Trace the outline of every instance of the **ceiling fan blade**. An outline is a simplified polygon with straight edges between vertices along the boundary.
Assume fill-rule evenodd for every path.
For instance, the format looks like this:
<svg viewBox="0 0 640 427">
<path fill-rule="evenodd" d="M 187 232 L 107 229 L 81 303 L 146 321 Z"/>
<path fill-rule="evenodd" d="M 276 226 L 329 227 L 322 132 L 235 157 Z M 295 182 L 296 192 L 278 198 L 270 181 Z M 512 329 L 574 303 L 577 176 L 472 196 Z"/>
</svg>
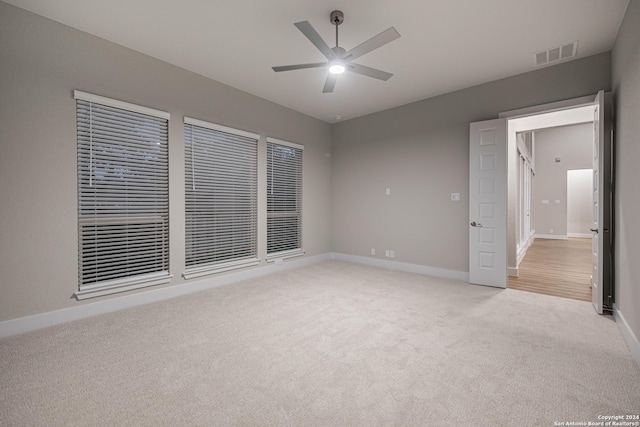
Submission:
<svg viewBox="0 0 640 427">
<path fill-rule="evenodd" d="M 321 51 L 324 56 L 328 59 L 335 59 L 335 54 L 327 44 L 321 37 L 308 21 L 302 21 L 294 24 L 311 42 L 315 47 Z"/>
<path fill-rule="evenodd" d="M 337 75 L 331 74 L 330 73 L 327 77 L 323 90 L 323 93 L 332 93 L 334 89 L 337 79 Z"/>
<path fill-rule="evenodd" d="M 271 68 L 276 72 L 288 71 L 295 70 L 313 68 L 317 68 L 324 67 L 328 64 L 325 62 L 321 62 L 323 63 L 312 63 L 302 64 L 283 66 L 275 66 Z"/>
<path fill-rule="evenodd" d="M 391 27 L 384 31 L 364 42 L 347 52 L 342 58 L 349 61 L 364 55 L 400 37 L 400 35 L 394 27 Z"/>
<path fill-rule="evenodd" d="M 370 77 L 381 80 L 386 81 L 394 75 L 394 74 L 383 71 L 362 65 L 358 64 L 350 63 L 346 65 L 348 70 L 352 72 Z"/>
</svg>

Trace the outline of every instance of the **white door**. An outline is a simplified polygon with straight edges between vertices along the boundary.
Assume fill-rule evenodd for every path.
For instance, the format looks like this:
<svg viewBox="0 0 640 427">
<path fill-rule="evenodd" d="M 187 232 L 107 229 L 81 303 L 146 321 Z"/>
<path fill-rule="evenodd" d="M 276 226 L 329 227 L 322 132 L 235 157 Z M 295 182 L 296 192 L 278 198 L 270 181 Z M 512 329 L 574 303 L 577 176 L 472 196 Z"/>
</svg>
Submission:
<svg viewBox="0 0 640 427">
<path fill-rule="evenodd" d="M 593 137 L 593 222 L 591 230 L 593 234 L 592 243 L 592 276 L 591 280 L 592 296 L 592 302 L 596 311 L 601 315 L 603 312 L 603 300 L 604 268 L 603 264 L 604 246 L 604 240 L 602 235 L 605 231 L 602 223 L 604 216 L 604 203 L 603 198 L 605 195 L 604 186 L 605 171 L 604 164 L 605 157 L 604 152 L 605 145 L 604 141 L 605 137 L 604 128 L 604 92 L 600 91 L 597 95 L 594 104 Z"/>
<path fill-rule="evenodd" d="M 470 123 L 470 147 L 469 242 L 469 283 L 505 288 L 507 283 L 507 253 L 506 248 L 507 214 L 507 124 L 506 119 Z"/>
</svg>

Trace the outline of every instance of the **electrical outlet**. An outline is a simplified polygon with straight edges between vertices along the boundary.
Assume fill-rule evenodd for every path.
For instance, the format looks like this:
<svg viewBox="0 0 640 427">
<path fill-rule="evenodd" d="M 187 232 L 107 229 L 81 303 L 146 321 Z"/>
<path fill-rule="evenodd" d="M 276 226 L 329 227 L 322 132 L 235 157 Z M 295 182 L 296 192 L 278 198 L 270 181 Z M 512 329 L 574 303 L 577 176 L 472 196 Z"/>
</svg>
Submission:
<svg viewBox="0 0 640 427">
<path fill-rule="evenodd" d="M 376 251 L 375 248 L 371 248 L 370 252 L 372 256 L 373 255 L 376 255 Z"/>
<path fill-rule="evenodd" d="M 395 253 L 392 249 L 390 252 L 389 250 L 389 254 L 390 258 L 394 258 L 395 257 Z"/>
<path fill-rule="evenodd" d="M 550 234 L 554 234 L 554 230 L 552 229 L 550 229 L 549 232 Z"/>
</svg>

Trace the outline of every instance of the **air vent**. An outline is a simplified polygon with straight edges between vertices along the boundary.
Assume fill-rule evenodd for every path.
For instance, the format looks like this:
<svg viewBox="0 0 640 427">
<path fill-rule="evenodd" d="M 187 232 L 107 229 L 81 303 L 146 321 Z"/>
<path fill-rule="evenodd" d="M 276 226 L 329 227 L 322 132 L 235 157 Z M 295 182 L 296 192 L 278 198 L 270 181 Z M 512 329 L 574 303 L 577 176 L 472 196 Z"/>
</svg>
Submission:
<svg viewBox="0 0 640 427">
<path fill-rule="evenodd" d="M 573 42 L 546 50 L 534 53 L 534 62 L 535 66 L 540 66 L 547 65 L 562 61 L 576 56 L 577 52 L 578 41 Z"/>
</svg>

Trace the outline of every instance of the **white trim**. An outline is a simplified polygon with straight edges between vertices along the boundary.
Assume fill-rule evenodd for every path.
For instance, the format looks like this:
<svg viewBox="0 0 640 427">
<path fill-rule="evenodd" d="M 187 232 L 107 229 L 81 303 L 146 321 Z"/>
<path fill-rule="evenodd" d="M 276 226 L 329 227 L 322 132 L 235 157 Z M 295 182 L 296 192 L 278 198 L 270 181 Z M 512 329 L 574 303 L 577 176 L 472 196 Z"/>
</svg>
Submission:
<svg viewBox="0 0 640 427">
<path fill-rule="evenodd" d="M 517 261 L 516 266 L 520 266 L 519 265 L 524 257 L 525 257 L 528 250 L 530 248 L 534 241 L 536 236 L 535 231 L 536 230 L 533 230 L 526 243 L 519 248 L 517 255 Z M 516 276 L 518 276 L 517 271 L 518 273 L 518 268 L 515 268 L 516 274 Z"/>
<path fill-rule="evenodd" d="M 18 334 L 71 321 L 77 320 L 136 306 L 142 305 L 220 286 L 232 284 L 241 281 L 265 276 L 279 271 L 302 267 L 331 259 L 330 253 L 298 259 L 286 264 L 272 264 L 256 269 L 245 270 L 173 286 L 155 289 L 130 295 L 126 295 L 110 299 L 63 309 L 0 322 L 0 338 Z"/>
<path fill-rule="evenodd" d="M 267 136 L 266 141 L 267 139 L 267 142 L 276 144 L 286 146 L 297 149 L 304 150 L 304 146 L 302 145 L 286 141 Z"/>
<path fill-rule="evenodd" d="M 444 269 L 434 267 L 386 260 L 374 258 L 353 255 L 338 253 L 331 253 L 331 259 L 336 260 L 367 265 L 382 268 L 407 272 L 424 275 L 432 276 L 442 278 L 458 280 L 469 283 L 469 273 L 467 272 Z"/>
<path fill-rule="evenodd" d="M 518 268 L 508 267 L 507 270 L 508 276 L 515 277 L 519 277 L 519 270 Z"/>
<path fill-rule="evenodd" d="M 594 109 L 593 105 L 586 105 L 588 106 L 578 107 L 550 112 L 508 119 L 509 125 L 509 133 L 514 132 L 513 137 L 515 141 L 515 133 L 519 132 L 539 130 L 572 124 L 593 123 L 593 113 Z"/>
<path fill-rule="evenodd" d="M 535 234 L 535 238 L 549 239 L 562 240 L 566 240 L 568 239 L 567 235 L 544 234 Z"/>
<path fill-rule="evenodd" d="M 613 304 L 613 317 L 616 322 L 621 333 L 624 338 L 637 365 L 640 367 L 640 342 L 638 338 L 634 333 L 630 327 L 626 320 L 615 304 Z"/>
<path fill-rule="evenodd" d="M 167 271 L 159 273 L 153 273 L 142 276 L 137 276 L 127 277 L 123 279 L 117 279 L 92 285 L 83 286 L 80 290 L 73 294 L 77 300 L 81 300 L 98 297 L 133 290 L 145 287 L 160 285 L 170 283 L 172 276 Z"/>
<path fill-rule="evenodd" d="M 101 104 L 113 107 L 131 111 L 168 120 L 170 119 L 170 113 L 146 107 L 96 95 L 74 90 L 74 99 L 78 99 Z"/>
<path fill-rule="evenodd" d="M 184 116 L 184 123 L 189 124 L 200 127 L 218 131 L 233 134 L 259 140 L 261 136 L 258 134 L 242 130 L 221 125 L 212 123 L 189 117 Z"/>
<path fill-rule="evenodd" d="M 278 260 L 282 260 L 286 259 L 300 256 L 305 255 L 305 251 L 301 249 L 292 249 L 294 250 L 283 251 L 275 253 L 268 254 L 265 258 L 267 262 L 274 262 Z"/>
<path fill-rule="evenodd" d="M 228 262 L 212 265 L 186 268 L 184 273 L 181 275 L 187 280 L 213 274 L 249 267 L 259 265 L 260 260 L 256 258 L 252 258 L 250 259 L 246 259 Z"/>
<path fill-rule="evenodd" d="M 567 233 L 568 238 L 569 237 L 578 238 L 591 238 L 593 237 L 592 233 Z"/>
<path fill-rule="evenodd" d="M 499 113 L 498 118 L 514 118 L 532 115 L 544 112 L 544 113 L 579 107 L 593 104 L 596 94 L 550 103 L 533 106 Z"/>
</svg>

